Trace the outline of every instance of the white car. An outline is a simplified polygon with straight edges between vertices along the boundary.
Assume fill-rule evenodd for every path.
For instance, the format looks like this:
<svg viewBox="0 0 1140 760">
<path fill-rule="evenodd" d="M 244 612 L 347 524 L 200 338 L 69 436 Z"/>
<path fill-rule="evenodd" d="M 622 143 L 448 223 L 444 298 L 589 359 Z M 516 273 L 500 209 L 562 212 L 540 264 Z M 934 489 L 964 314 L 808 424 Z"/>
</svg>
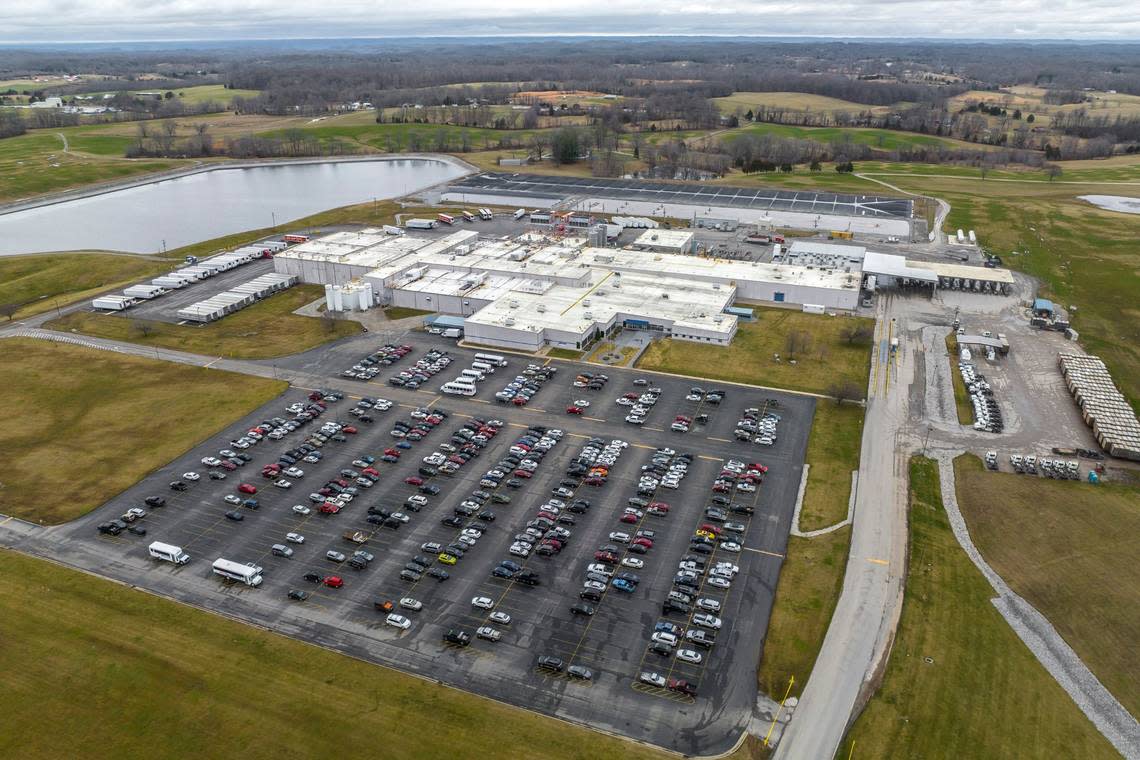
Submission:
<svg viewBox="0 0 1140 760">
<path fill-rule="evenodd" d="M 293 478 L 302 478 L 304 475 L 304 471 L 296 467 L 289 467 L 283 471 L 283 475 Z"/>
<path fill-rule="evenodd" d="M 699 664 L 703 658 L 700 653 L 692 649 L 681 649 L 676 652 L 676 659 L 693 664 Z"/>
<path fill-rule="evenodd" d="M 740 571 L 740 568 L 731 562 L 721 561 L 714 564 L 714 570 L 723 570 L 734 576 Z"/>
<path fill-rule="evenodd" d="M 294 532 L 288 532 L 285 537 L 288 542 L 293 543 L 301 544 L 305 542 L 305 537 L 301 534 Z"/>
<path fill-rule="evenodd" d="M 494 607 L 494 602 L 490 597 L 478 596 L 471 599 L 471 605 L 476 608 L 489 610 Z"/>
<path fill-rule="evenodd" d="M 657 631 L 652 634 L 651 640 L 655 643 L 663 643 L 671 647 L 676 646 L 678 642 L 677 636 L 671 633 L 661 631 Z"/>
<path fill-rule="evenodd" d="M 713 630 L 718 630 L 722 627 L 722 622 L 720 618 L 708 613 L 698 613 L 692 617 L 692 624 Z"/>
<path fill-rule="evenodd" d="M 288 489 L 292 487 L 292 483 L 286 479 L 282 478 L 274 481 L 273 485 L 279 488 Z"/>
<path fill-rule="evenodd" d="M 189 481 L 196 481 L 200 479 L 200 475 L 196 472 L 189 472 L 183 473 L 182 478 Z"/>
<path fill-rule="evenodd" d="M 396 519 L 403 523 L 408 523 L 410 519 L 407 515 L 401 512 L 396 512 L 391 515 L 391 518 Z"/>
<path fill-rule="evenodd" d="M 573 402 L 573 406 L 579 407 L 583 409 L 590 407 L 590 401 L 584 399 L 580 399 Z"/>
<path fill-rule="evenodd" d="M 711 586 L 723 589 L 728 589 L 731 585 L 731 581 L 718 575 L 713 575 L 707 579 L 706 583 Z"/>
<path fill-rule="evenodd" d="M 639 674 L 639 681 L 646 684 L 657 687 L 662 688 L 666 687 L 666 680 L 664 676 L 654 672 L 645 671 Z"/>
<path fill-rule="evenodd" d="M 411 621 L 407 618 L 401 615 L 394 613 L 387 615 L 386 624 L 405 631 L 411 627 Z"/>
<path fill-rule="evenodd" d="M 203 465 L 213 467 L 220 466 L 222 461 L 212 456 L 208 456 L 204 457 L 200 460 Z"/>
<path fill-rule="evenodd" d="M 600 593 L 605 591 L 606 587 L 605 584 L 595 581 L 586 581 L 584 584 L 584 589 L 589 590 L 596 591 Z"/>
<path fill-rule="evenodd" d="M 610 576 L 614 573 L 608 566 L 602 563 L 592 563 L 587 566 L 587 572 L 597 573 L 606 576 Z"/>
<path fill-rule="evenodd" d="M 420 611 L 423 607 L 423 603 L 416 599 L 410 597 L 406 597 L 399 600 L 399 606 L 406 609 L 414 611 Z"/>
<path fill-rule="evenodd" d="M 608 537 L 610 541 L 626 544 L 630 543 L 631 537 L 627 533 L 615 531 L 610 533 Z"/>
<path fill-rule="evenodd" d="M 497 623 L 504 625 L 509 625 L 512 619 L 510 615 L 504 612 L 498 611 L 494 611 L 488 616 L 491 621 Z"/>
<path fill-rule="evenodd" d="M 644 561 L 635 557 L 625 557 L 621 563 L 623 566 L 632 568 L 639 569 L 644 567 Z"/>
<path fill-rule="evenodd" d="M 721 549 L 727 552 L 736 553 L 740 552 L 742 548 L 738 543 L 731 541 L 724 541 L 719 544 Z"/>
<path fill-rule="evenodd" d="M 531 545 L 521 542 L 514 542 L 509 549 L 509 553 L 515 556 L 525 557 L 529 556 L 531 549 Z"/>
<path fill-rule="evenodd" d="M 705 597 L 703 598 L 699 598 L 696 602 L 696 606 L 700 609 L 709 612 L 719 612 L 721 608 L 721 603 L 714 599 Z"/>
</svg>

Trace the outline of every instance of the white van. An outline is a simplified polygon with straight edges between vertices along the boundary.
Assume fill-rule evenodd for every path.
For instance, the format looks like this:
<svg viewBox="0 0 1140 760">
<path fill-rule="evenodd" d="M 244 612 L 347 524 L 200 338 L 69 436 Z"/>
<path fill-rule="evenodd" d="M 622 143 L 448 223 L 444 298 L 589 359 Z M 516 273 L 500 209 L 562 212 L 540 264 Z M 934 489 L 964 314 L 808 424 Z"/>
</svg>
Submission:
<svg viewBox="0 0 1140 760">
<path fill-rule="evenodd" d="M 461 371 L 459 379 L 468 378 L 475 382 L 479 382 L 485 379 L 484 374 L 476 369 L 465 369 Z"/>
<path fill-rule="evenodd" d="M 495 366 L 502 367 L 507 366 L 507 361 L 503 356 L 499 355 L 484 353 L 477 353 L 474 357 L 476 361 L 490 364 Z"/>
<path fill-rule="evenodd" d="M 471 368 L 480 372 L 485 375 L 494 373 L 494 369 L 492 365 L 486 362 L 476 361 L 472 363 Z"/>
<path fill-rule="evenodd" d="M 452 395 L 471 396 L 475 396 L 476 390 L 473 385 L 461 384 L 450 382 L 445 384 L 440 388 L 441 392 Z"/>
</svg>

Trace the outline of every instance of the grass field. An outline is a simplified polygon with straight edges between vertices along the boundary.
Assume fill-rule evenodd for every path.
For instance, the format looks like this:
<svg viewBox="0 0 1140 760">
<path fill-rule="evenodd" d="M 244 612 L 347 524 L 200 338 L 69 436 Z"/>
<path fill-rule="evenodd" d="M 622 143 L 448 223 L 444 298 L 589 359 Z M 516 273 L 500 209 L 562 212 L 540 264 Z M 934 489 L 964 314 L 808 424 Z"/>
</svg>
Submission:
<svg viewBox="0 0 1140 760">
<path fill-rule="evenodd" d="M 785 388 L 826 394 L 836 381 L 851 381 L 861 389 L 865 388 L 871 354 L 866 343 L 848 344 L 840 333 L 860 323 L 870 328 L 872 319 L 823 316 L 776 308 L 753 307 L 758 321 L 741 324 L 731 345 L 726 347 L 700 345 L 687 341 L 667 339 L 654 341 L 642 355 L 636 365 L 642 368 L 729 381 Z M 789 362 L 788 337 L 793 334 L 807 337 L 804 349 L 796 352 L 794 365 Z"/>
<path fill-rule="evenodd" d="M 91 510 L 203 439 L 284 391 L 286 383 L 27 338 L 0 340 L 0 372 L 9 405 L 6 424 L 0 428 L 0 448 L 5 454 L 0 474 L 0 512 L 36 522 L 52 524 L 70 520 Z"/>
<path fill-rule="evenodd" d="M 143 174 L 169 170 L 183 163 L 176 160 L 144 160 L 134 161 L 108 155 L 111 144 L 104 135 L 84 133 L 78 136 L 72 152 L 64 153 L 62 142 L 56 133 L 37 130 L 20 136 L 0 140 L 0 201 L 6 201 L 103 182 L 128 178 Z M 67 134 L 70 143 L 72 130 L 83 130 L 88 128 L 72 128 L 58 131 Z M 89 153 L 80 151 L 83 147 L 96 149 Z M 121 156 L 123 151 L 119 150 L 114 155 Z"/>
<path fill-rule="evenodd" d="M 791 676 L 796 677 L 791 696 L 798 696 L 806 684 L 820 649 L 841 591 L 850 541 L 850 526 L 811 539 L 789 537 L 786 559 L 782 566 L 758 675 L 760 689 L 774 699 L 782 699 Z"/>
<path fill-rule="evenodd" d="M 185 351 L 213 356 L 250 359 L 269 358 L 302 352 L 325 343 L 360 333 L 361 324 L 348 320 L 328 320 L 291 314 L 295 310 L 321 297 L 323 290 L 317 285 L 300 285 L 273 295 L 223 319 L 203 325 L 182 325 L 90 312 L 77 312 L 49 321 L 44 327 L 162 348 Z"/>
<path fill-rule="evenodd" d="M 391 320 L 395 320 L 419 316 L 427 316 L 435 312 L 403 307 L 388 307 L 383 310 L 386 317 Z"/>
<path fill-rule="evenodd" d="M 778 124 L 761 123 L 744 126 L 730 131 L 724 134 L 722 139 L 732 140 L 734 136 L 743 134 L 768 135 L 836 144 L 848 141 L 881 150 L 888 151 L 904 148 L 941 146 L 950 147 L 959 147 L 966 144 L 951 139 L 916 133 L 893 130 L 866 128 L 802 127 Z M 968 144 L 975 150 L 982 149 L 980 145 Z"/>
<path fill-rule="evenodd" d="M 973 408 L 966 385 L 958 368 L 958 347 L 956 336 L 952 333 L 945 338 L 945 343 L 947 351 L 947 360 L 949 364 L 958 422 L 964 425 L 972 425 L 974 421 Z"/>
<path fill-rule="evenodd" d="M 816 403 L 805 461 L 810 465 L 809 476 L 800 515 L 800 529 L 806 531 L 820 529 L 841 521 L 847 517 L 850 493 L 851 472 L 859 466 L 864 407 L 853 404 L 838 405 L 831 400 L 820 400 Z"/>
<path fill-rule="evenodd" d="M 260 94 L 259 90 L 239 89 L 228 89 L 221 84 L 203 85 L 173 90 L 177 99 L 187 105 L 197 105 L 207 102 L 215 102 L 227 107 L 232 103 L 233 98 L 237 97 L 248 98 L 254 98 Z"/>
<path fill-rule="evenodd" d="M 933 460 L 915 458 L 911 461 L 909 523 L 910 543 L 906 595 L 899 628 L 882 685 L 853 726 L 838 753 L 838 757 L 881 758 L 1117 758 L 1117 754 L 1024 645 L 990 602 L 993 591 L 958 545 L 941 502 L 937 467 Z"/>
<path fill-rule="evenodd" d="M 1140 540 L 1140 488 L 1108 484 L 1093 486 L 1082 482 L 1054 480 L 987 471 L 976 457 L 962 456 L 955 463 L 958 499 L 972 536 L 983 556 L 1011 587 L 1045 615 L 1099 679 L 1133 715 L 1140 715 L 1140 660 L 1135 655 L 1135 646 L 1140 637 Z"/>
<path fill-rule="evenodd" d="M 75 253 L 6 257 L 0 258 L 0 304 L 18 304 L 20 308 L 13 317 L 21 318 L 62 306 L 106 289 L 122 286 L 141 278 L 155 276 L 171 269 L 171 263 L 133 256 L 89 253 Z"/>
<path fill-rule="evenodd" d="M 576 361 L 581 359 L 583 352 L 571 349 L 553 348 L 548 351 L 548 356 L 555 358 L 574 360 Z"/>
<path fill-rule="evenodd" d="M 84 757 L 92 760 L 152 756 L 158 747 L 192 747 L 199 757 L 241 756 L 247 760 L 326 757 L 344 753 L 346 748 L 382 747 L 383 757 L 405 760 L 506 757 L 533 760 L 586 760 L 599 757 L 664 760 L 669 755 L 343 656 L 5 550 L 0 555 L 0 665 L 6 674 L 0 702 L 7 726 L 0 734 L 0 756 L 30 758 Z M 44 715 L 50 715 L 51 730 L 45 730 Z M 737 753 L 739 760 L 759 756 Z"/>
<path fill-rule="evenodd" d="M 810 111 L 816 113 L 834 113 L 841 112 L 860 113 L 868 111 L 876 114 L 889 113 L 894 107 L 868 105 L 814 94 L 794 92 L 749 92 L 741 91 L 725 97 L 711 98 L 713 102 L 721 112 L 732 114 L 739 108 L 744 111 L 754 110 L 759 106 L 797 111 Z"/>
</svg>

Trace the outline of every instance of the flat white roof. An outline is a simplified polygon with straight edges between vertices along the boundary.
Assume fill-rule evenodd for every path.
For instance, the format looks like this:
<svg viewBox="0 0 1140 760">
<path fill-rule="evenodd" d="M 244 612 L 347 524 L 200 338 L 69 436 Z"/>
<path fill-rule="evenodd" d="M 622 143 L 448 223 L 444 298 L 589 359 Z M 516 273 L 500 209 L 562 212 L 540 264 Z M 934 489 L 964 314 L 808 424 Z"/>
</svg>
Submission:
<svg viewBox="0 0 1140 760">
<path fill-rule="evenodd" d="M 694 236 L 693 232 L 684 230 L 669 230 L 657 228 L 646 230 L 634 241 L 633 245 L 650 248 L 682 250 L 690 245 Z"/>
<path fill-rule="evenodd" d="M 873 252 L 866 252 L 863 263 L 863 271 L 867 274 L 906 278 L 937 283 L 937 275 L 931 268 L 911 266 L 905 258 L 898 255 Z"/>
</svg>

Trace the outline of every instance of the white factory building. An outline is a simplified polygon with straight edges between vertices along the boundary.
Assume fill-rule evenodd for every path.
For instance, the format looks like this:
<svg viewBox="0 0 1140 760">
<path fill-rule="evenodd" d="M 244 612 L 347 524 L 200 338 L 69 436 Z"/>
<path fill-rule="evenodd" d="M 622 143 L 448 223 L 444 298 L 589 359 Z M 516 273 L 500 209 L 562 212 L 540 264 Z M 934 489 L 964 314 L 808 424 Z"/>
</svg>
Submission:
<svg viewBox="0 0 1140 760">
<path fill-rule="evenodd" d="M 678 339 L 727 345 L 736 333 L 737 317 L 723 312 L 737 300 L 808 305 L 829 310 L 855 310 L 860 297 L 862 249 L 834 246 L 830 256 L 807 250 L 780 263 L 725 260 L 651 250 L 635 250 L 589 247 L 586 238 L 554 236 L 533 232 L 514 238 L 480 239 L 477 230 L 464 230 L 441 236 L 389 235 L 380 229 L 338 232 L 294 246 L 274 258 L 276 271 L 298 276 L 305 282 L 325 285 L 330 309 L 338 310 L 385 304 L 465 316 L 465 338 L 476 343 L 533 350 L 546 344 L 578 349 L 603 333 L 622 328 L 645 329 Z M 654 240 L 682 249 L 687 245 L 680 236 Z"/>
</svg>

